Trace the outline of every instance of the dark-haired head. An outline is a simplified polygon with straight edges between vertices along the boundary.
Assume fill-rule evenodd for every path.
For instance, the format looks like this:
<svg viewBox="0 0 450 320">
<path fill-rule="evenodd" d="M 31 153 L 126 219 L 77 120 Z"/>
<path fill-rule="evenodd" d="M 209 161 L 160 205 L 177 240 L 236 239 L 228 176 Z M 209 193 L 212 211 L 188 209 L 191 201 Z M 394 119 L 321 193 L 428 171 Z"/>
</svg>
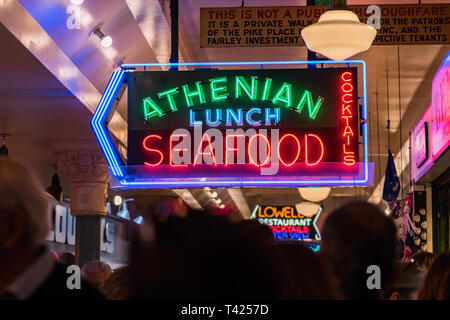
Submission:
<svg viewBox="0 0 450 320">
<path fill-rule="evenodd" d="M 264 299 L 277 298 L 276 282 L 272 268 L 262 247 L 257 243 L 244 236 L 234 225 L 222 217 L 208 215 L 201 212 L 190 212 L 185 217 L 171 216 L 164 222 L 160 222 L 155 225 L 155 240 L 149 244 L 135 243 L 131 258 L 132 297 L 142 299 L 206 299 L 235 298 Z"/>
<path fill-rule="evenodd" d="M 419 293 L 419 300 L 450 300 L 450 252 L 444 252 L 439 255 L 436 259 L 428 272 L 421 289 Z"/>
<path fill-rule="evenodd" d="M 374 273 L 367 267 L 378 266 L 381 273 L 381 289 L 384 288 L 394 273 L 395 265 L 396 233 L 396 229 L 392 220 L 381 212 L 376 206 L 365 202 L 351 202 L 337 209 L 327 217 L 322 232 L 322 253 L 330 260 L 340 284 L 341 291 L 350 299 L 376 299 L 381 297 L 381 290 L 367 288 L 367 280 Z"/>
<path fill-rule="evenodd" d="M 283 298 L 300 300 L 324 300 L 337 299 L 341 298 L 337 287 L 337 283 L 333 271 L 326 261 L 299 242 L 280 242 L 274 247 L 275 253 L 275 257 L 277 257 L 280 276 L 284 284 Z"/>
</svg>

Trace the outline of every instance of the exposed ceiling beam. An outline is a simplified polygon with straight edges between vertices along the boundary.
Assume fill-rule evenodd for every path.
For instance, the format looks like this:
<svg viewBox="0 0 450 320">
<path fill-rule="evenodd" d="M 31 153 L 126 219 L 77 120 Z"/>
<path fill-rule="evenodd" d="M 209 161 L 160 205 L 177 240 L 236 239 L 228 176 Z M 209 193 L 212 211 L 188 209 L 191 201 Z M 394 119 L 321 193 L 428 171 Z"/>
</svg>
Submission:
<svg viewBox="0 0 450 320">
<path fill-rule="evenodd" d="M 95 87 L 81 71 L 65 54 L 62 50 L 50 36 L 17 0 L 3 0 L 0 10 L 0 21 L 57 79 L 88 109 L 93 113 L 96 108 L 101 96 L 99 91 Z M 111 121 L 111 127 L 116 128 L 115 133 L 122 142 L 126 142 L 125 138 L 126 136 L 123 129 L 127 125 L 120 115 L 115 114 Z M 121 132 L 116 130 L 121 128 Z"/>
<path fill-rule="evenodd" d="M 159 63 L 166 63 L 169 61 L 170 53 L 170 27 L 158 0 L 125 0 L 129 8 L 144 36 L 155 55 Z"/>
<path fill-rule="evenodd" d="M 245 219 L 249 219 L 251 215 L 250 209 L 249 208 L 245 197 L 241 189 L 237 188 L 228 188 L 227 191 L 229 195 L 242 215 Z"/>
<path fill-rule="evenodd" d="M 186 189 L 172 189 L 172 191 L 176 194 L 188 204 L 192 209 L 197 210 L 203 210 L 203 208 L 200 204 L 194 197 L 190 191 Z"/>
</svg>

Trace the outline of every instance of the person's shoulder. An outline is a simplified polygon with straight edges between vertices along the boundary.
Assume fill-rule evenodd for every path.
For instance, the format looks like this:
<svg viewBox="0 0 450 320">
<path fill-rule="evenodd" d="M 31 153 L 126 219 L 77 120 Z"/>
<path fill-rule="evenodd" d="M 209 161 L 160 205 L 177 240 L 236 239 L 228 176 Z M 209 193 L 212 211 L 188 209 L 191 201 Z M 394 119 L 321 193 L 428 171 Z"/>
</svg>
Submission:
<svg viewBox="0 0 450 320">
<path fill-rule="evenodd" d="M 36 291 L 29 299 L 48 300 L 105 300 L 105 297 L 97 290 L 88 283 L 81 279 L 79 288 L 69 289 L 68 280 L 71 275 L 64 272 L 64 271 L 60 266 L 56 266 L 48 278 Z"/>
</svg>

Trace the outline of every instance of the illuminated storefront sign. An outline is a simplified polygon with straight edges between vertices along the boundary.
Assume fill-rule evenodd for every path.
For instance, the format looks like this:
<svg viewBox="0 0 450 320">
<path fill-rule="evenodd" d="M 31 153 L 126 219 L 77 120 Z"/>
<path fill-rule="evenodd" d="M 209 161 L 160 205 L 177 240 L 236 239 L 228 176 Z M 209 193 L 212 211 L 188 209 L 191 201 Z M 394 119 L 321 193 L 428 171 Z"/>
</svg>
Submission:
<svg viewBox="0 0 450 320">
<path fill-rule="evenodd" d="M 411 180 L 415 183 L 424 177 L 425 175 L 444 154 L 448 149 L 450 145 L 450 51 L 441 64 L 433 80 L 431 103 L 427 108 L 419 120 L 410 132 L 411 168 Z"/>
<path fill-rule="evenodd" d="M 450 51 L 444 59 L 439 68 L 432 82 L 432 101 L 431 105 L 433 121 L 431 126 L 432 144 L 432 151 L 433 159 L 437 159 L 441 155 L 449 148 L 450 144 Z"/>
<path fill-rule="evenodd" d="M 70 214 L 70 204 L 61 204 L 53 198 L 49 198 L 48 215 L 52 219 L 51 229 L 44 240 L 53 242 L 75 246 L 76 228 L 76 218 Z M 103 252 L 114 253 L 115 241 L 115 224 L 106 220 L 106 218 L 101 218 L 100 235 L 100 250 Z"/>
<path fill-rule="evenodd" d="M 110 165 L 111 175 L 117 179 L 112 183 L 115 187 L 280 186 L 322 185 L 370 185 L 367 155 L 367 130 L 365 122 L 360 126 L 360 121 L 365 119 L 365 97 L 358 96 L 358 67 L 340 62 L 341 66 L 332 68 L 302 69 L 211 70 L 170 72 L 162 71 L 117 71 L 113 76 L 92 121 L 92 126 Z M 108 132 L 102 126 L 107 117 L 108 109 L 125 81 L 128 88 L 128 139 L 126 159 L 122 160 L 111 146 Z M 365 84 L 365 71 L 363 62 L 352 62 L 362 66 L 363 84 Z M 358 112 L 361 104 L 363 113 Z"/>
<path fill-rule="evenodd" d="M 412 141 L 413 146 L 413 150 L 416 150 L 417 154 L 415 164 L 417 168 L 420 168 L 428 158 L 429 156 L 428 132 L 428 122 L 422 122 L 421 126 L 418 128 L 417 132 L 414 136 L 414 141 Z"/>
<path fill-rule="evenodd" d="M 296 206 L 261 206 L 257 205 L 252 214 L 251 218 L 257 219 L 260 223 L 270 226 L 276 240 L 320 240 L 320 233 L 316 225 L 317 219 L 319 218 L 322 208 L 320 207 L 318 211 L 312 215 L 307 216 L 297 211 Z"/>
</svg>

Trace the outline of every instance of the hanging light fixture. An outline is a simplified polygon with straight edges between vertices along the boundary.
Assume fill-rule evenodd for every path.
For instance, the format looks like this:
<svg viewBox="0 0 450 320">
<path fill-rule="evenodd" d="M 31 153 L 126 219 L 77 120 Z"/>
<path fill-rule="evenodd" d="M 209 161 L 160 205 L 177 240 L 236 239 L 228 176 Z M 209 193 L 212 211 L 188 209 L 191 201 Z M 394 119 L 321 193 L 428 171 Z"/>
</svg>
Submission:
<svg viewBox="0 0 450 320">
<path fill-rule="evenodd" d="M 100 28 L 102 27 L 102 24 L 98 24 L 89 34 L 90 37 L 93 33 L 94 34 L 100 39 L 101 43 L 102 46 L 106 48 L 110 47 L 112 44 L 112 40 L 111 36 L 108 36 L 103 33 Z"/>
<path fill-rule="evenodd" d="M 335 5 L 323 13 L 320 17 L 318 22 L 302 29 L 301 34 L 309 50 L 320 53 L 330 59 L 338 61 L 346 59 L 358 53 L 365 51 L 369 49 L 377 33 L 375 28 L 366 24 L 360 22 L 358 17 L 350 8 L 346 6 L 346 0 L 336 0 Z"/>
<path fill-rule="evenodd" d="M 136 224 L 138 224 L 142 225 L 144 221 L 142 216 L 139 216 L 137 217 L 133 220 Z"/>
<path fill-rule="evenodd" d="M 299 192 L 303 199 L 307 200 L 308 201 L 317 202 L 325 200 L 329 195 L 331 190 L 331 188 L 327 187 L 308 187 L 304 188 L 298 188 Z"/>
<path fill-rule="evenodd" d="M 46 189 L 47 193 L 48 193 L 57 200 L 57 201 L 62 202 L 63 194 L 63 190 L 60 184 L 60 180 L 58 174 L 55 172 L 53 175 L 51 185 Z M 55 166 L 55 170 L 56 172 L 56 165 L 53 166 Z"/>
<path fill-rule="evenodd" d="M 308 217 L 310 217 L 318 213 L 321 207 L 319 204 L 311 202 L 302 202 L 295 205 L 297 212 L 298 212 L 302 215 Z"/>
<path fill-rule="evenodd" d="M 2 134 L 3 138 L 3 144 L 1 148 L 0 146 L 0 156 L 3 156 L 8 157 L 9 151 L 7 147 L 6 146 L 6 137 L 10 135 L 11 134 L 4 133 Z"/>
<path fill-rule="evenodd" d="M 116 215 L 124 219 L 129 220 L 130 220 L 130 215 L 129 211 L 127 207 L 127 201 L 123 201 L 122 208 Z"/>
</svg>

